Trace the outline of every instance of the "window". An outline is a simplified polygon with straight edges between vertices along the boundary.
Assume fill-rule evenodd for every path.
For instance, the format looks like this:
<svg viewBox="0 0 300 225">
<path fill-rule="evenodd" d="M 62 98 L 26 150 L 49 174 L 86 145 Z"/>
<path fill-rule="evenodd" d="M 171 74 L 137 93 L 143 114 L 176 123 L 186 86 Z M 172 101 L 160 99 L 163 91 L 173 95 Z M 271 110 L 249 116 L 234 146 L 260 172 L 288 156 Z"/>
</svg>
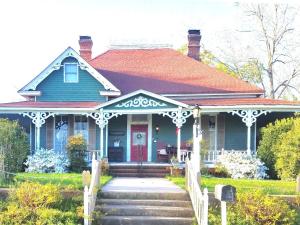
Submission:
<svg viewBox="0 0 300 225">
<path fill-rule="evenodd" d="M 64 82 L 67 83 L 77 83 L 78 81 L 78 67 L 77 63 L 65 63 L 64 66 Z"/>
<path fill-rule="evenodd" d="M 55 151 L 58 153 L 62 154 L 66 154 L 66 149 L 68 134 L 68 117 L 66 116 L 56 116 L 55 119 Z"/>
<path fill-rule="evenodd" d="M 209 122 L 208 120 L 209 124 L 209 150 L 216 150 L 216 116 L 209 116 Z"/>
<path fill-rule="evenodd" d="M 74 131 L 75 136 L 77 134 L 82 134 L 84 138 L 86 141 L 87 144 L 88 142 L 88 121 L 86 116 L 75 116 Z"/>
</svg>

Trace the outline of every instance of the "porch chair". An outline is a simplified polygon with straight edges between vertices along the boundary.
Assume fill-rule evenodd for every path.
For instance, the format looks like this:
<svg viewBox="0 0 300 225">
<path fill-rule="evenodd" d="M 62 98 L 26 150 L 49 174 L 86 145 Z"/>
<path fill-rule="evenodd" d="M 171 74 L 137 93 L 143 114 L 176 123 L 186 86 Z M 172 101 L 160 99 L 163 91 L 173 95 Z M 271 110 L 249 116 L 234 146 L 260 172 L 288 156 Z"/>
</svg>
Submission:
<svg viewBox="0 0 300 225">
<path fill-rule="evenodd" d="M 168 152 L 167 154 L 166 145 L 162 142 L 157 142 L 157 161 L 160 162 L 169 162 L 170 158 Z"/>
</svg>

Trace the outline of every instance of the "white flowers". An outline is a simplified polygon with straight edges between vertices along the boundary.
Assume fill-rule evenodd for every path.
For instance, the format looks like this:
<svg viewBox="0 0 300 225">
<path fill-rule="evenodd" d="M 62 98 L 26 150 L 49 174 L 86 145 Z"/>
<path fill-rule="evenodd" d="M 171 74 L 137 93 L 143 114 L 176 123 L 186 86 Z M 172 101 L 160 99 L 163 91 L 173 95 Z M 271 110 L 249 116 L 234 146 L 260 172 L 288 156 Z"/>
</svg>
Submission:
<svg viewBox="0 0 300 225">
<path fill-rule="evenodd" d="M 41 148 L 42 149 L 36 150 L 36 151 L 33 155 L 29 156 L 28 155 L 28 160 L 24 163 L 27 167 L 26 172 L 48 173 L 54 173 L 52 172 L 58 173 L 62 173 L 66 172 L 67 168 L 70 164 L 69 160 L 65 155 L 61 155 L 57 153 L 56 154 L 54 150 L 49 150 Z"/>
<path fill-rule="evenodd" d="M 264 163 L 254 156 L 250 156 L 244 153 L 235 151 L 231 151 L 233 152 L 226 152 L 218 157 L 218 163 L 225 167 L 232 178 L 237 179 L 242 178 L 263 179 L 268 177 L 269 176 L 265 173 L 268 169 L 264 164 Z"/>
</svg>

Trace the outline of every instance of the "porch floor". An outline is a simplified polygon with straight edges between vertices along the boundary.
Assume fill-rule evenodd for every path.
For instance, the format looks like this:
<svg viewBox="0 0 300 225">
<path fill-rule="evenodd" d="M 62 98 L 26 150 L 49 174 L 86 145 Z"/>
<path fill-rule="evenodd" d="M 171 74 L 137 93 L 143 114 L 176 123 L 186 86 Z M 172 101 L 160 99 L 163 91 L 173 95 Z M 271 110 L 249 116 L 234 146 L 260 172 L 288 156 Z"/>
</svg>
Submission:
<svg viewBox="0 0 300 225">
<path fill-rule="evenodd" d="M 134 166 L 138 166 L 142 163 L 136 162 L 110 162 L 109 165 L 112 166 L 125 166 L 123 167 L 129 166 L 127 167 Z M 148 162 L 143 162 L 142 165 L 146 167 L 164 167 L 162 166 L 167 167 L 172 165 L 169 163 L 164 163 Z"/>
</svg>

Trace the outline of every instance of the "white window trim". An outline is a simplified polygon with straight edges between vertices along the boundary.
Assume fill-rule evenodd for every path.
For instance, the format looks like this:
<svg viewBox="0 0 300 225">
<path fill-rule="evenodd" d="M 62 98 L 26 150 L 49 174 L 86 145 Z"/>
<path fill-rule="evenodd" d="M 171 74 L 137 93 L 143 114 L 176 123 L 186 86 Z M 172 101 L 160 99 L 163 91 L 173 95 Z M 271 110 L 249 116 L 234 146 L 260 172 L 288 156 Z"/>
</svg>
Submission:
<svg viewBox="0 0 300 225">
<path fill-rule="evenodd" d="M 139 124 L 144 125 L 148 125 L 148 144 L 147 161 L 150 162 L 152 161 L 152 114 L 148 114 L 147 117 L 147 121 L 135 122 L 132 121 L 132 115 L 128 114 L 127 115 L 127 142 L 126 157 L 126 161 L 129 162 L 131 161 L 131 125 Z"/>
<path fill-rule="evenodd" d="M 79 83 L 79 68 L 78 63 L 68 63 L 64 63 L 64 83 Z M 77 71 L 77 80 L 73 82 L 67 82 L 66 80 L 66 76 L 65 65 L 74 65 L 75 64 L 76 65 Z"/>
</svg>

